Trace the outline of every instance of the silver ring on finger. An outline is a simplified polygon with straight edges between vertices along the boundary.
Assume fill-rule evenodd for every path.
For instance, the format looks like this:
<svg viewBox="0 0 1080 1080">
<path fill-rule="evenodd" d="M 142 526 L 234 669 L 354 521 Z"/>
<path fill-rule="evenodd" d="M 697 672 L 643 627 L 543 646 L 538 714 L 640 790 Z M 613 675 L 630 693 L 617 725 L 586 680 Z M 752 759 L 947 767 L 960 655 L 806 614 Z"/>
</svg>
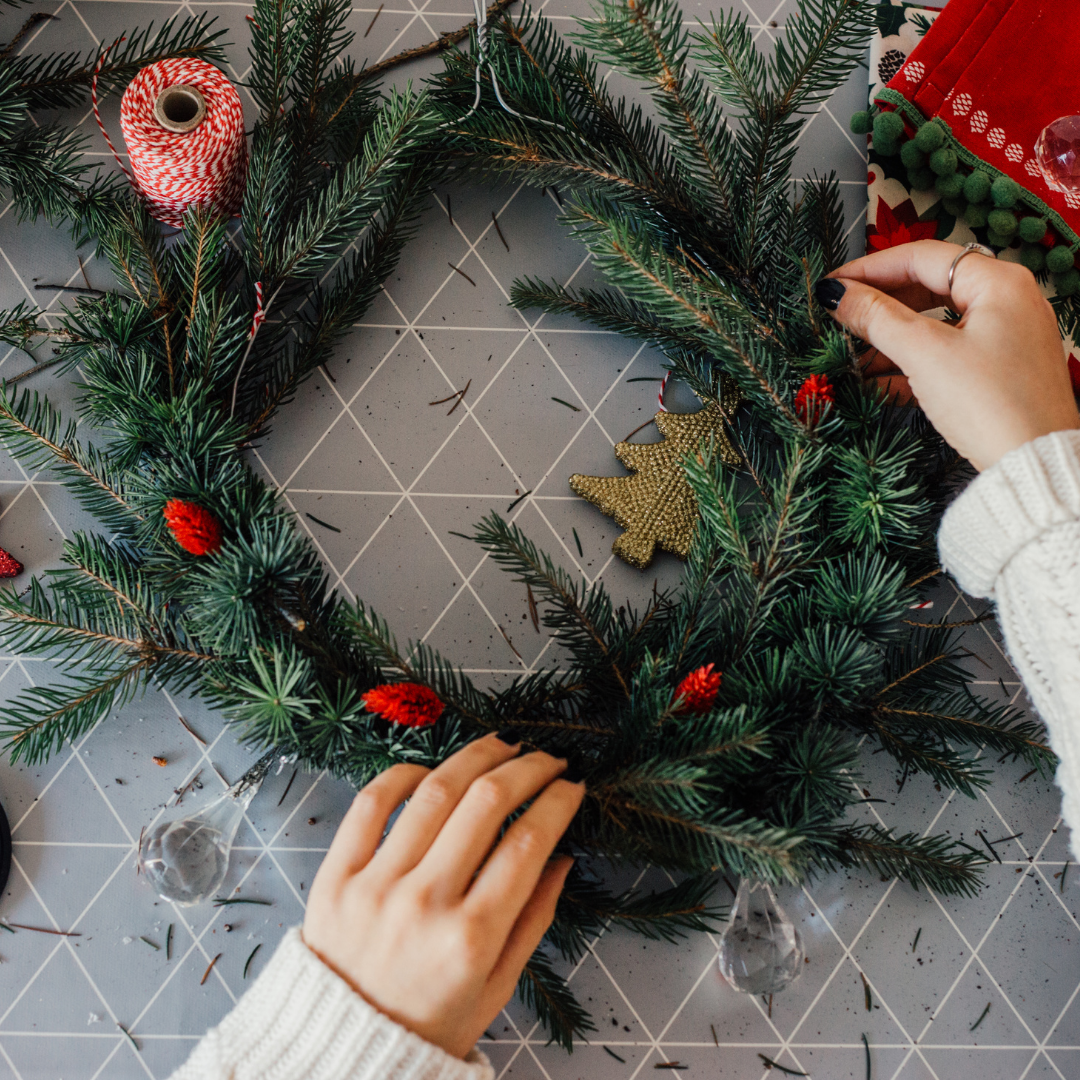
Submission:
<svg viewBox="0 0 1080 1080">
<path fill-rule="evenodd" d="M 963 245 L 953 260 L 948 273 L 948 289 L 951 296 L 956 267 L 962 259 L 969 254 L 976 253 L 996 259 L 997 255 L 991 248 L 976 242 L 971 242 Z"/>
</svg>

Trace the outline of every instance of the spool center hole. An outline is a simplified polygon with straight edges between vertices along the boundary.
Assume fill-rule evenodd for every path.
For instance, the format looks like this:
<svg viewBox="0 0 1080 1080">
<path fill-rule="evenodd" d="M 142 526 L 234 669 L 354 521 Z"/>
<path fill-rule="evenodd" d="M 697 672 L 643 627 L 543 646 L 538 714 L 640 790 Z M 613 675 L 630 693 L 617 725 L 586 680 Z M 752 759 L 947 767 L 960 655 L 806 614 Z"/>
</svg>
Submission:
<svg viewBox="0 0 1080 1080">
<path fill-rule="evenodd" d="M 162 111 L 167 118 L 174 123 L 185 123 L 193 119 L 199 111 L 199 101 L 189 92 L 182 90 L 174 90 L 168 94 L 162 104 Z"/>
</svg>

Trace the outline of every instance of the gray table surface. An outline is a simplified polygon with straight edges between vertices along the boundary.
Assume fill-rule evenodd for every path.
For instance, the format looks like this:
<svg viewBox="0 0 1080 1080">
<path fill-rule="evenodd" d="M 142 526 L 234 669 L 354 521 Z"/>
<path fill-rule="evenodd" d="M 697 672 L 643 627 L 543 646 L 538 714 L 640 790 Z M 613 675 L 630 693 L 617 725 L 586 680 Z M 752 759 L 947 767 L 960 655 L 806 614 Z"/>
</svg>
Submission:
<svg viewBox="0 0 1080 1080">
<path fill-rule="evenodd" d="M 557 559 L 633 599 L 678 577 L 678 564 L 664 556 L 644 576 L 611 559 L 612 523 L 568 492 L 569 473 L 617 471 L 610 447 L 654 412 L 656 385 L 626 379 L 659 372 L 658 356 L 628 340 L 506 306 L 509 285 L 522 272 L 582 282 L 591 274 L 582 250 L 557 223 L 553 197 L 521 188 L 436 189 L 419 237 L 346 347 L 282 415 L 252 464 L 281 489 L 318 547 L 338 588 L 371 601 L 403 636 L 423 636 L 484 681 L 504 679 L 556 658 L 528 621 L 525 595 L 470 544 L 451 535 L 531 490 L 511 515 Z M 768 1006 L 722 985 L 710 935 L 666 946 L 617 932 L 603 934 L 573 973 L 572 986 L 596 1017 L 599 1033 L 570 1056 L 547 1045 L 520 1003 L 512 1002 L 484 1044 L 500 1076 L 523 1080 L 651 1076 L 658 1062 L 679 1060 L 687 1077 L 764 1077 L 760 1053 L 819 1079 L 866 1076 L 862 1035 L 868 1036 L 875 1079 L 1080 1077 L 1080 870 L 1060 876 L 1069 852 L 1056 789 L 1015 765 L 1001 765 L 987 794 L 973 801 L 914 778 L 898 793 L 899 776 L 878 757 L 867 757 L 865 778 L 874 816 L 897 828 L 1008 837 L 978 899 L 948 899 L 868 875 L 827 877 L 781 895 L 804 935 L 809 962 L 800 980 Z M 273 902 L 271 907 L 174 909 L 135 876 L 139 832 L 200 769 L 204 786 L 183 801 L 194 810 L 242 772 L 252 757 L 202 704 L 154 692 L 107 719 L 41 767 L 0 766 L 0 795 L 13 825 L 15 862 L 0 908 L 5 920 L 80 933 L 66 938 L 28 932 L 0 936 L 0 1080 L 165 1077 L 242 994 L 244 961 L 259 942 L 252 974 L 259 973 L 285 929 L 301 919 L 309 884 L 352 792 L 326 776 L 300 774 L 283 800 L 291 771 L 270 778 L 247 814 L 224 888 Z M 0 449 L 0 543 L 36 573 L 56 565 L 63 538 L 85 522 L 49 474 L 30 475 Z M 234 81 L 244 78 L 247 4 L 67 0 L 25 45 L 29 49 L 87 48 L 139 23 L 208 8 L 231 30 Z M 835 169 L 843 186 L 854 251 L 860 249 L 866 165 L 844 119 L 865 100 L 865 72 L 859 71 L 811 121 L 801 141 L 796 173 Z M 0 305 L 43 299 L 32 283 L 78 280 L 77 256 L 65 235 L 39 224 L 19 224 L 0 206 Z M 375 61 L 464 23 L 472 15 L 462 0 L 390 0 L 356 50 Z M 973 685 L 999 699 L 1021 695 L 992 623 L 968 631 Z M 0 695 L 48 678 L 40 661 L 0 656 Z M 746 0 L 764 43 L 784 24 L 786 3 Z M 944 583 L 935 600 L 934 615 L 983 610 Z M 456 414 L 426 405 L 471 380 L 471 391 Z M 553 0 L 543 7 L 566 29 L 583 2 Z M 37 377 L 37 387 L 70 404 L 73 381 Z M 96 161 L 107 161 L 107 149 L 88 115 L 82 118 Z M 26 357 L 0 351 L 1 374 L 22 370 Z M 378 4 L 354 10 L 352 24 L 362 36 Z M 140 939 L 162 945 L 169 925 L 175 926 L 172 961 Z M 2 38 L 26 14 L 4 8 Z M 437 67 L 429 62 L 399 73 L 398 83 Z M 88 264 L 92 284 L 107 284 L 106 268 Z M 116 134 L 118 101 L 102 109 Z M 687 18 L 708 14 L 708 5 L 690 3 Z M 333 533 L 305 517 L 306 512 L 340 528 Z M 497 213 L 509 252 L 491 226 Z"/>
</svg>

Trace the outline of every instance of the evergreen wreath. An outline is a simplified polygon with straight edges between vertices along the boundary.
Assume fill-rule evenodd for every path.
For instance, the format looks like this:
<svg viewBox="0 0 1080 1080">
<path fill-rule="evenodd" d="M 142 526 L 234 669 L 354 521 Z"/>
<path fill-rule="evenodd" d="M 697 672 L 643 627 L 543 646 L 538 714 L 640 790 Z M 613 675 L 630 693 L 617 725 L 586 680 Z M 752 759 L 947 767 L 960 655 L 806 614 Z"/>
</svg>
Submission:
<svg viewBox="0 0 1080 1080">
<path fill-rule="evenodd" d="M 856 0 L 803 0 L 768 60 L 756 51 L 745 19 L 730 15 L 689 36 L 671 0 L 605 0 L 569 48 L 541 18 L 502 19 L 481 53 L 453 53 L 430 95 L 377 93 L 348 62 L 347 0 L 257 0 L 251 25 L 252 91 L 259 107 L 241 225 L 191 211 L 182 234 L 167 239 L 131 192 L 71 174 L 63 135 L 43 157 L 42 185 L 57 201 L 26 195 L 23 210 L 61 214 L 113 264 L 118 288 L 68 308 L 52 337 L 61 363 L 82 373 L 80 412 L 102 439 L 92 447 L 37 393 L 0 391 L 0 438 L 33 469 L 49 465 L 101 525 L 66 542 L 63 568 L 34 581 L 23 596 L 0 592 L 0 632 L 11 649 L 56 660 L 60 681 L 20 692 L 0 718 L 11 759 L 38 762 L 152 684 L 200 694 L 230 719 L 243 739 L 360 784 L 397 761 L 434 765 L 473 738 L 510 727 L 528 744 L 569 758 L 588 783 L 588 795 L 564 842 L 567 850 L 662 867 L 680 883 L 653 895 L 614 894 L 579 866 L 568 880 L 553 927 L 521 977 L 520 993 L 563 1046 L 595 1028 L 554 967 L 551 950 L 573 962 L 608 922 L 664 940 L 713 925 L 722 912 L 710 899 L 717 869 L 789 883 L 837 867 L 861 867 L 956 895 L 975 891 L 981 855 L 965 845 L 852 823 L 861 740 L 968 796 L 989 782 L 980 747 L 1049 770 L 1053 760 L 1036 724 L 970 695 L 950 627 L 905 618 L 936 570 L 933 530 L 956 461 L 926 423 L 863 388 L 853 347 L 814 302 L 812 284 L 845 256 L 835 180 L 809 180 L 793 202 L 788 179 L 800 125 L 859 61 L 874 9 Z M 720 378 L 737 383 L 744 404 L 723 414 L 737 468 L 705 444 L 684 463 L 701 516 L 680 589 L 632 612 L 560 569 L 513 525 L 492 514 L 474 537 L 531 593 L 571 660 L 487 692 L 422 642 L 400 644 L 377 613 L 332 593 L 319 559 L 278 498 L 248 467 L 243 453 L 364 311 L 400 255 L 437 167 L 449 155 L 456 169 L 508 173 L 567 192 L 566 218 L 612 286 L 575 292 L 533 280 L 518 283 L 514 303 L 571 313 L 659 346 L 680 378 L 721 409 Z M 600 60 L 621 68 L 651 89 L 657 120 L 610 96 L 597 74 Z M 26 307 L 0 318 L 4 339 L 23 346 L 41 328 Z"/>
</svg>

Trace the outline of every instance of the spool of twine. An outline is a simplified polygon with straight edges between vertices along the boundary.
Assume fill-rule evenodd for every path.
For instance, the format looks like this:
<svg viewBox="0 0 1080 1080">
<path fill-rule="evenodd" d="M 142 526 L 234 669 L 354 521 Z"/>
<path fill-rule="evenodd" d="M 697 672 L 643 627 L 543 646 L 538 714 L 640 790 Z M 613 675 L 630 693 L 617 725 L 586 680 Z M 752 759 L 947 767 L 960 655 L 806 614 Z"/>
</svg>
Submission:
<svg viewBox="0 0 1080 1080">
<path fill-rule="evenodd" d="M 125 169 L 134 187 L 142 194 L 153 217 L 171 226 L 182 227 L 182 214 L 191 207 L 206 206 L 231 215 L 240 211 L 246 178 L 247 154 L 241 101 L 234 87 L 218 69 L 198 59 L 178 58 L 165 60 L 141 69 L 122 96 L 120 125 L 129 155 L 130 170 Z M 93 102 L 97 113 L 96 85 Z"/>
</svg>

